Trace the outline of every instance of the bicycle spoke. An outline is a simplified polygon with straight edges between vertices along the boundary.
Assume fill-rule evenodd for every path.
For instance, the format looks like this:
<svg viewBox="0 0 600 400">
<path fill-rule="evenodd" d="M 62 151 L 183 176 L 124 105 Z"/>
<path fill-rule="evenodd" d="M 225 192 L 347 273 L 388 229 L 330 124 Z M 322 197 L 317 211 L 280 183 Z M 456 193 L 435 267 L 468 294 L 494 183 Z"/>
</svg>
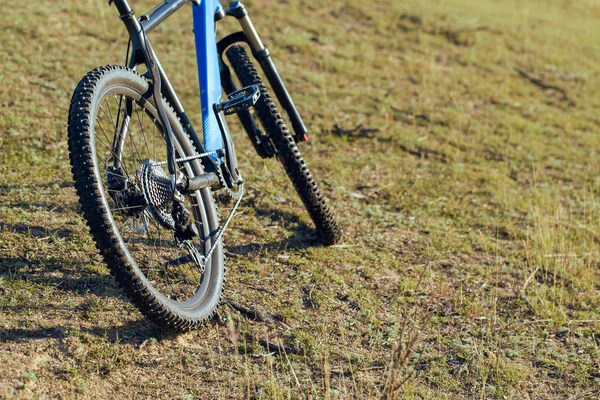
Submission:
<svg viewBox="0 0 600 400">
<path fill-rule="evenodd" d="M 118 159 L 119 159 L 120 156 L 115 153 L 114 149 L 105 142 L 101 140 L 99 136 L 96 133 L 95 136 L 100 142 L 112 155 Z M 97 125 L 99 126 L 105 137 L 107 141 L 110 141 L 107 136 L 105 131 L 98 119 L 96 118 Z M 125 163 L 121 163 L 123 168 L 124 169 L 127 176 L 129 176 L 130 175 L 126 167 Z M 104 165 L 106 166 L 106 161 L 108 160 L 103 160 Z"/>
<path fill-rule="evenodd" d="M 146 113 L 142 113 L 142 116 L 140 120 L 140 117 L 139 112 L 137 108 L 134 108 L 137 118 L 141 128 L 141 138 L 139 139 L 143 140 L 145 146 L 148 153 L 148 158 L 152 158 L 153 154 L 150 152 L 146 139 L 143 128 L 143 122 L 144 114 Z M 141 149 L 142 145 L 140 142 L 140 147 Z"/>
</svg>

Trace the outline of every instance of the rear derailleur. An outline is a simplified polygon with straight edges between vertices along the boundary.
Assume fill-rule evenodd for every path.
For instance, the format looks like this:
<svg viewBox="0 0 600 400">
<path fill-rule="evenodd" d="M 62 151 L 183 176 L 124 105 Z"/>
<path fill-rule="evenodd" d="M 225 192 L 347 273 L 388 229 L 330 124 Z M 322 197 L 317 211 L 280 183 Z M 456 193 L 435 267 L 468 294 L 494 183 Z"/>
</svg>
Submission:
<svg viewBox="0 0 600 400">
<path fill-rule="evenodd" d="M 151 160 L 145 160 L 142 165 L 139 178 L 142 186 L 124 176 L 120 168 L 114 167 L 108 167 L 106 171 L 109 193 L 118 208 L 122 210 L 124 215 L 136 218 L 138 227 L 132 230 L 137 233 L 148 233 L 148 213 L 161 226 L 174 232 L 174 241 L 179 248 L 188 252 L 192 260 L 203 273 L 205 260 L 194 244 L 193 240 L 199 233 L 197 226 L 189 210 L 185 207 L 183 194 L 177 192 L 173 192 L 170 179 L 158 164 Z"/>
</svg>

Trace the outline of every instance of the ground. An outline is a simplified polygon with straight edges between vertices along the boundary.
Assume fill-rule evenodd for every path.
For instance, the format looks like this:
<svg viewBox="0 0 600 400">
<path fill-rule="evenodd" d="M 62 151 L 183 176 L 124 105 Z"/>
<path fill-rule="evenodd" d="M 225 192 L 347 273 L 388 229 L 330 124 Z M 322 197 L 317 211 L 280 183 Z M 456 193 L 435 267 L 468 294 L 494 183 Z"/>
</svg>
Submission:
<svg viewBox="0 0 600 400">
<path fill-rule="evenodd" d="M 248 0 L 247 6 L 310 128 L 310 141 L 300 146 L 345 232 L 341 245 L 318 247 L 310 220 L 278 163 L 259 159 L 237 124 L 231 123 L 249 192 L 227 235 L 228 273 L 225 300 L 258 310 L 266 322 L 224 304 L 214 322 L 192 333 L 173 335 L 147 322 L 126 299 L 98 255 L 79 210 L 68 161 L 66 123 L 71 92 L 84 74 L 98 65 L 123 63 L 127 42 L 115 9 L 101 0 L 50 1 L 4 6 L 0 18 L 0 294 L 0 398 L 256 398 L 591 399 L 600 397 L 600 206 L 599 117 L 600 6 L 595 0 L 408 0 L 400 2 L 320 2 Z M 200 124 L 190 14 L 184 10 L 154 32 L 151 38 L 193 121 Z M 152 7 L 151 1 L 132 1 L 139 15 Z M 219 32 L 235 30 L 235 21 L 227 21 Z"/>
</svg>

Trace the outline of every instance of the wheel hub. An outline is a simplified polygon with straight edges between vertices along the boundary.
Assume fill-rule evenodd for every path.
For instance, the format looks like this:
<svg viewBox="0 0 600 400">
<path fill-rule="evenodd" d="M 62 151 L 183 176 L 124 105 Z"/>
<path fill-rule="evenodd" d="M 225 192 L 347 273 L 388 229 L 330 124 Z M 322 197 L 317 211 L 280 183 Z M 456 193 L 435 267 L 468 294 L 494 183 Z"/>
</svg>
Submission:
<svg viewBox="0 0 600 400">
<path fill-rule="evenodd" d="M 110 195 L 115 202 L 117 208 L 125 215 L 133 217 L 139 217 L 145 211 L 146 202 L 137 184 L 126 177 L 121 169 L 116 167 L 108 167 L 106 170 L 106 174 L 108 186 L 108 191 Z"/>
</svg>

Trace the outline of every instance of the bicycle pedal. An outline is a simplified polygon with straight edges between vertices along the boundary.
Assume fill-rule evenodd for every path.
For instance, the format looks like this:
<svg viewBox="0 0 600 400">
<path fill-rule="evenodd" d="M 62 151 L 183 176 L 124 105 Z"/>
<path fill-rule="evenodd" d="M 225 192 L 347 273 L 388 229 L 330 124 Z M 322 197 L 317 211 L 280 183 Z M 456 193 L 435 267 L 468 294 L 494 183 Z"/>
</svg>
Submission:
<svg viewBox="0 0 600 400">
<path fill-rule="evenodd" d="M 255 105 L 261 94 L 257 85 L 252 85 L 233 92 L 228 95 L 228 101 L 222 102 L 216 106 L 217 112 L 223 111 L 225 115 L 229 115 L 237 113 L 241 111 L 246 110 Z"/>
</svg>

